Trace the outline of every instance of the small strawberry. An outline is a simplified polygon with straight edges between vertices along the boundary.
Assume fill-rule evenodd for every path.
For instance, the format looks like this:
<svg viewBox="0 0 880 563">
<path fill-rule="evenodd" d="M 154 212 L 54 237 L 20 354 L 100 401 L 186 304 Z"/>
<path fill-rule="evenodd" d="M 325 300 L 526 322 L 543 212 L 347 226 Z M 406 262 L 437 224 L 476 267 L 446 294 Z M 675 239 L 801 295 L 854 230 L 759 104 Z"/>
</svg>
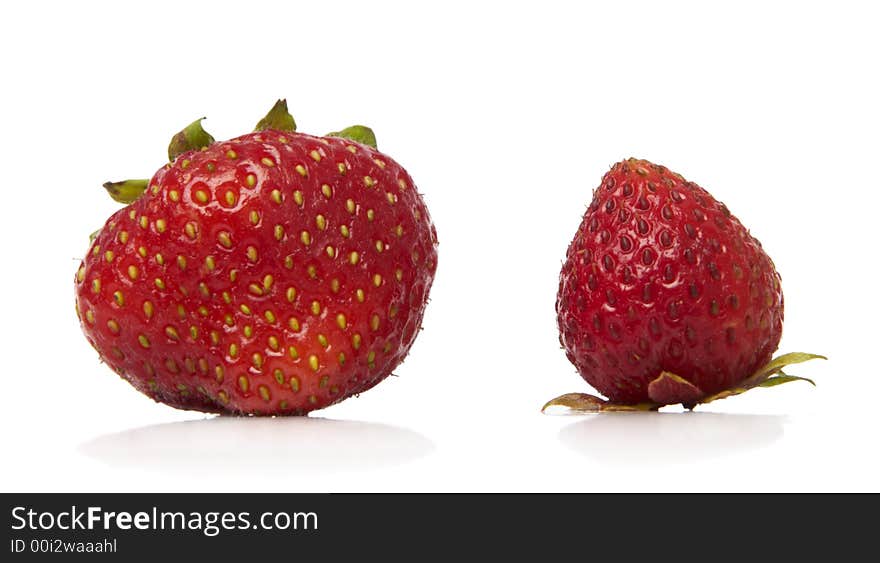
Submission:
<svg viewBox="0 0 880 563">
<path fill-rule="evenodd" d="M 568 250 L 561 274 L 556 307 L 561 344 L 583 378 L 609 399 L 609 403 L 588 395 L 568 394 L 548 403 L 587 411 L 649 409 L 680 402 L 688 408 L 758 386 L 769 386 L 797 379 L 781 373 L 783 366 L 820 356 L 805 354 L 790 354 L 770 362 L 782 335 L 783 296 L 778 273 L 760 244 L 725 207 L 705 190 L 664 167 L 642 160 L 631 159 L 615 164 L 603 179 Z"/>
<path fill-rule="evenodd" d="M 376 149 L 371 130 L 359 125 L 321 138 L 298 133 L 282 99 L 252 133 L 218 143 L 195 122 L 173 138 L 169 151 L 172 162 L 162 167 L 149 182 L 135 180 L 104 185 L 115 199 L 132 204 L 114 214 L 96 236 L 76 276 L 77 311 L 87 339 L 110 367 L 142 392 L 156 400 L 181 409 L 247 414 L 302 414 L 334 403 L 379 384 L 405 358 L 419 331 L 436 267 L 436 230 L 409 174 L 399 164 Z"/>
</svg>

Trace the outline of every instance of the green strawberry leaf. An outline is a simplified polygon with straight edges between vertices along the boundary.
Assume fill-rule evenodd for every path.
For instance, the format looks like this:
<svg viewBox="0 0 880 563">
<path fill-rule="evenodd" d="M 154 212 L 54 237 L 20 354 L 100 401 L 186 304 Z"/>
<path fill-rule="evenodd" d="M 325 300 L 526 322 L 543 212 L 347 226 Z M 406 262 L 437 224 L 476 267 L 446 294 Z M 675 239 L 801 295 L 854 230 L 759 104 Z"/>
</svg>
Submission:
<svg viewBox="0 0 880 563">
<path fill-rule="evenodd" d="M 771 387 L 794 381 L 805 381 L 816 387 L 815 382 L 808 378 L 781 374 L 769 378 L 758 384 L 757 387 Z"/>
<path fill-rule="evenodd" d="M 355 125 L 341 130 L 342 131 L 327 133 L 326 137 L 334 137 L 345 138 L 371 147 L 375 149 L 377 148 L 377 142 L 373 131 L 368 127 L 361 125 Z"/>
<path fill-rule="evenodd" d="M 106 182 L 103 185 L 112 199 L 120 203 L 129 204 L 138 199 L 146 191 L 149 181 L 146 179 L 137 179 L 133 180 L 127 180 L 116 182 Z"/>
<path fill-rule="evenodd" d="M 209 146 L 215 142 L 214 138 L 202 128 L 201 123 L 204 117 L 193 122 L 172 137 L 168 147 L 168 153 L 169 161 L 174 161 L 176 157 L 183 153 Z"/>
<path fill-rule="evenodd" d="M 755 380 L 759 381 L 779 372 L 784 368 L 790 365 L 801 363 L 814 359 L 827 359 L 827 357 L 820 355 L 807 353 L 795 352 L 781 355 L 773 359 L 761 368 L 753 375 L 749 378 L 749 381 Z"/>
<path fill-rule="evenodd" d="M 632 405 L 613 403 L 592 395 L 580 393 L 567 393 L 549 401 L 542 408 L 542 414 L 582 414 L 604 412 L 623 412 L 656 410 L 660 405 L 649 403 L 641 403 Z"/>
<path fill-rule="evenodd" d="M 255 131 L 261 131 L 269 129 L 290 132 L 295 132 L 297 127 L 294 119 L 288 110 L 286 99 L 279 99 L 265 116 L 256 124 Z"/>
<path fill-rule="evenodd" d="M 782 371 L 785 367 L 815 359 L 827 359 L 824 355 L 796 352 L 778 356 L 757 370 L 752 376 L 741 382 L 734 387 L 704 398 L 699 404 L 706 404 L 713 401 L 744 393 L 749 390 L 758 387 L 771 387 L 798 380 L 806 381 L 815 386 L 815 382 L 807 378 L 789 375 Z"/>
</svg>

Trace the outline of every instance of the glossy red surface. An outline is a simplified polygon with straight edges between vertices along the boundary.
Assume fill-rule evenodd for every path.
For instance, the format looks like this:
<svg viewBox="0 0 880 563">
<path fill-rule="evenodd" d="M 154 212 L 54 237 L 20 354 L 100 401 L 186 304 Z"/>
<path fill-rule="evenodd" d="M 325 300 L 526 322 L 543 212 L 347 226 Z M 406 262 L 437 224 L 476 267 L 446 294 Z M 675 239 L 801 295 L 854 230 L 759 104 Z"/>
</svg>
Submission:
<svg viewBox="0 0 880 563">
<path fill-rule="evenodd" d="M 156 173 L 144 197 L 113 215 L 94 240 L 77 277 L 76 294 L 83 330 L 104 361 L 143 393 L 175 407 L 207 411 L 265 414 L 297 414 L 320 408 L 366 390 L 385 378 L 405 358 L 419 330 L 436 266 L 437 232 L 409 174 L 391 158 L 369 147 L 346 140 L 268 130 L 213 144 L 202 151 L 185 153 Z"/>
<path fill-rule="evenodd" d="M 702 188 L 663 167 L 641 160 L 630 159 L 616 164 L 603 178 L 570 246 L 560 276 L 557 309 L 561 344 L 583 378 L 612 401 L 633 403 L 649 401 L 648 386 L 663 370 L 675 373 L 707 395 L 727 389 L 748 376 L 769 360 L 781 337 L 783 318 L 783 296 L 778 273 L 759 243 L 724 206 Z M 663 398 L 668 402 L 692 402 L 695 394 L 685 385 L 678 397 L 673 386 L 664 386 Z"/>
</svg>

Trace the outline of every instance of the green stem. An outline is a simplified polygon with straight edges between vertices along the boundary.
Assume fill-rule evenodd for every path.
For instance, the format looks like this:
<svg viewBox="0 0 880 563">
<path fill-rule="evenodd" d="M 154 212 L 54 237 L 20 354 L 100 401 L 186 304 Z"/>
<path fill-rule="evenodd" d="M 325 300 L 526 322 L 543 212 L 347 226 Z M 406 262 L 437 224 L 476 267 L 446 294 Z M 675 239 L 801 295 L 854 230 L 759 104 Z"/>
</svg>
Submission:
<svg viewBox="0 0 880 563">
<path fill-rule="evenodd" d="M 127 180 L 116 182 L 107 182 L 102 185 L 107 191 L 112 199 L 120 203 L 129 204 L 133 202 L 141 196 L 147 188 L 149 180 L 145 179 L 136 179 L 132 180 Z"/>
<path fill-rule="evenodd" d="M 204 117 L 193 122 L 172 137 L 168 147 L 168 152 L 169 160 L 172 161 L 179 155 L 188 151 L 197 150 L 210 145 L 215 142 L 214 138 L 202 128 L 201 123 Z"/>
<path fill-rule="evenodd" d="M 296 126 L 295 120 L 289 112 L 287 106 L 286 99 L 279 99 L 265 116 L 256 124 L 255 131 L 261 131 L 269 129 L 288 132 L 296 132 Z"/>
<path fill-rule="evenodd" d="M 375 149 L 377 148 L 377 142 L 373 131 L 368 127 L 361 125 L 354 125 L 341 130 L 342 131 L 327 133 L 326 137 L 334 137 L 345 138 L 371 147 Z"/>
</svg>

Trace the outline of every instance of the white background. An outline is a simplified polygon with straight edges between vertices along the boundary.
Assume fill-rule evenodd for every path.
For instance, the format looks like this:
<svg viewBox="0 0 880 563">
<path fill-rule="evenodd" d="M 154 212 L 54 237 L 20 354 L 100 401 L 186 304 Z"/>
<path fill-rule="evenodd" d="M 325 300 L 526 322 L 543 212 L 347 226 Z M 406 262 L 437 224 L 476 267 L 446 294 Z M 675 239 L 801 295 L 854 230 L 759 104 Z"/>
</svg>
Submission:
<svg viewBox="0 0 880 563">
<path fill-rule="evenodd" d="M 877 283 L 880 169 L 877 9 L 867 2 L 632 3 L 587 7 L 578 2 L 284 2 L 7 3 L 0 19 L 2 235 L 2 451 L 0 489 L 12 491 L 317 491 L 878 490 Z M 277 97 L 286 97 L 302 131 L 319 134 L 361 121 L 375 128 L 380 148 L 407 167 L 424 194 L 440 236 L 439 268 L 422 333 L 405 363 L 380 387 L 305 419 L 221 419 L 172 410 L 144 398 L 102 365 L 81 334 L 73 308 L 73 276 L 91 233 L 117 208 L 99 186 L 106 180 L 149 175 L 162 164 L 169 136 L 199 115 L 218 140 L 249 131 Z M 590 391 L 558 347 L 554 307 L 560 264 L 594 188 L 611 164 L 631 155 L 663 163 L 713 192 L 760 238 L 783 276 L 787 320 L 780 351 L 824 352 L 831 360 L 790 369 L 818 382 L 757 390 L 686 414 L 562 417 L 540 415 L 542 402 L 567 391 Z"/>
</svg>

